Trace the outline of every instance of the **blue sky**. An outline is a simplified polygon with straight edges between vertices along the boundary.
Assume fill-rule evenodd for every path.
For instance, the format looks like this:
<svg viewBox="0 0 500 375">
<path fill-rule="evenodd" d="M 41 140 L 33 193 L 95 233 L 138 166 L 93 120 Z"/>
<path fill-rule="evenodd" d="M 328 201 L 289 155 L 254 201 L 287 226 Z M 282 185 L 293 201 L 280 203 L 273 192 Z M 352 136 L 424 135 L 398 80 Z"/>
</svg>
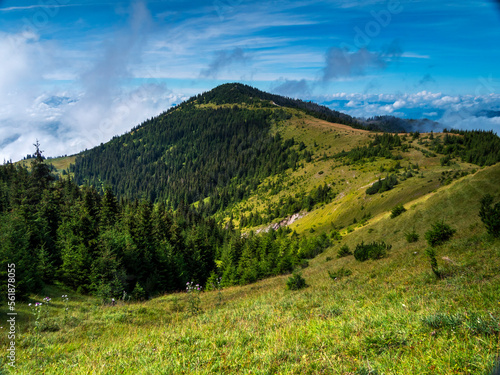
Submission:
<svg viewBox="0 0 500 375">
<path fill-rule="evenodd" d="M 138 1 L 44 0 L 38 1 L 6 0 L 0 3 L 0 159 L 19 159 L 32 152 L 35 139 L 39 139 L 48 156 L 71 154 L 104 142 L 197 93 L 209 90 L 221 83 L 239 81 L 275 93 L 314 101 L 359 117 L 382 115 L 433 119 L 448 127 L 500 130 L 500 7 L 496 1 L 365 0 L 257 1 L 234 0 L 182 1 Z"/>
</svg>

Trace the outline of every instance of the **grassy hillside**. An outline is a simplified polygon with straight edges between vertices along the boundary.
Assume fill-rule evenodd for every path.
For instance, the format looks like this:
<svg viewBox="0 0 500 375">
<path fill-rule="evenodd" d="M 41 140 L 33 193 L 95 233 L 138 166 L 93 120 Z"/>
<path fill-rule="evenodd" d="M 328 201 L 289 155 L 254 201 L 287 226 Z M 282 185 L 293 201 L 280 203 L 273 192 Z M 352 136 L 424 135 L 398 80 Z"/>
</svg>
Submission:
<svg viewBox="0 0 500 375">
<path fill-rule="evenodd" d="M 291 119 L 275 124 L 274 131 L 281 133 L 285 139 L 294 139 L 296 144 L 303 143 L 312 156 L 310 161 L 301 161 L 298 168 L 265 179 L 254 194 L 226 210 L 226 221 L 231 213 L 237 221 L 240 216 L 258 213 L 265 215 L 268 208 L 279 207 L 282 199 L 310 194 L 313 189 L 324 184 L 330 186 L 335 196 L 331 201 L 315 205 L 312 210 L 303 213 L 303 217 L 291 224 L 290 228 L 300 233 L 306 233 L 312 230 L 319 232 L 329 232 L 332 228 L 350 230 L 365 224 L 381 214 L 389 211 L 398 204 L 407 204 L 441 188 L 478 170 L 478 166 L 463 161 L 459 158 L 452 158 L 449 163 L 442 163 L 443 156 L 432 151 L 432 143 L 444 141 L 445 134 L 421 134 L 417 139 L 408 134 L 401 135 L 402 146 L 390 151 L 395 158 L 367 158 L 354 162 L 344 157 L 336 157 L 339 153 L 369 144 L 379 134 L 328 122 L 297 112 L 290 111 Z M 394 189 L 380 194 L 370 195 L 366 193 L 367 188 L 380 179 L 390 174 L 396 174 L 399 182 Z M 252 228 L 251 226 L 246 230 L 266 228 L 268 223 Z M 410 169 L 414 177 L 406 178 L 404 175 Z M 285 217 L 275 217 L 271 222 L 278 222 Z"/>
<path fill-rule="evenodd" d="M 69 171 L 70 165 L 74 163 L 76 158 L 76 154 L 71 156 L 65 156 L 54 158 L 47 159 L 47 164 L 51 164 L 53 167 L 52 171 L 56 174 L 61 175 L 63 174 L 63 171 Z M 26 159 L 14 163 L 21 165 L 30 169 L 31 165 L 32 159 Z"/>
<path fill-rule="evenodd" d="M 115 306 L 55 288 L 46 289 L 46 295 L 53 298 L 48 307 L 43 304 L 38 321 L 27 305 L 19 306 L 21 336 L 18 341 L 17 373 L 71 374 L 144 374 L 187 373 L 191 374 L 236 373 L 269 374 L 275 373 L 310 374 L 489 374 L 499 354 L 500 312 L 500 242 L 487 236 L 478 216 L 479 198 L 486 192 L 500 197 L 500 165 L 485 168 L 406 204 L 407 211 L 392 220 L 387 211 L 376 216 L 366 225 L 350 233 L 311 263 L 302 273 L 309 287 L 298 291 L 286 291 L 287 276 L 275 277 L 250 285 L 199 294 L 199 300 L 184 292 L 165 296 L 141 303 L 120 302 Z M 449 242 L 437 248 L 437 258 L 442 278 L 438 280 L 431 271 L 424 234 L 435 220 L 444 220 L 458 231 Z M 336 259 L 337 251 L 342 243 L 352 248 L 363 241 L 383 240 L 393 245 L 386 258 L 359 263 L 352 256 Z M 421 238 L 416 243 L 408 244 L 403 233 L 414 228 Z M 342 268 L 352 271 L 351 275 L 333 279 L 328 275 Z M 41 302 L 44 296 L 33 296 L 31 303 Z M 62 301 L 61 294 L 70 294 L 67 305 Z M 6 335 L 1 335 L 2 345 L 6 345 Z"/>
</svg>

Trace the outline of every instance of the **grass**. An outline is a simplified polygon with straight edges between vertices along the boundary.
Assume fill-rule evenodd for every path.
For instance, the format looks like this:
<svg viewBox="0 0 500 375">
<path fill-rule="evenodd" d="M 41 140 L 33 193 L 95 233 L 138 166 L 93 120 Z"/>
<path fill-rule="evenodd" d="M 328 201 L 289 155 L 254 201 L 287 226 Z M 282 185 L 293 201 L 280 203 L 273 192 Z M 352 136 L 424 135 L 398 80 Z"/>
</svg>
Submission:
<svg viewBox="0 0 500 375">
<path fill-rule="evenodd" d="M 234 374 L 359 374 L 366 373 L 393 374 L 490 374 L 500 353 L 499 323 L 500 317 L 500 241 L 489 237 L 477 215 L 480 196 L 486 191 L 499 193 L 500 166 L 493 166 L 446 186 L 408 206 L 408 211 L 393 219 L 389 219 L 390 211 L 344 237 L 341 243 L 354 248 L 357 243 L 382 239 L 393 246 L 386 258 L 358 263 L 352 256 L 335 259 L 339 245 L 334 246 L 310 262 L 310 266 L 301 272 L 308 285 L 305 289 L 290 292 L 286 287 L 288 275 L 267 279 L 251 285 L 223 289 L 221 301 L 217 291 L 200 293 L 200 313 L 190 314 L 188 295 L 184 293 L 162 296 L 143 303 L 119 303 L 115 306 L 99 304 L 95 298 L 78 296 L 51 286 L 44 292 L 54 299 L 49 314 L 53 328 L 41 332 L 38 353 L 34 348 L 34 320 L 26 303 L 18 305 L 20 337 L 16 341 L 18 369 L 5 373 L 38 374 Z M 426 243 L 422 240 L 408 244 L 403 232 L 414 229 L 422 235 L 430 226 L 429 222 L 442 217 L 458 230 L 450 241 L 435 248 L 441 278 L 434 277 L 425 253 Z M 70 294 L 69 317 L 65 318 L 64 305 L 57 298 L 63 294 Z M 333 280 L 329 275 L 341 269 L 349 270 L 353 274 Z M 6 335 L 1 335 L 1 346 L 7 346 Z M 31 302 L 40 301 L 44 296 L 34 296 Z"/>
<path fill-rule="evenodd" d="M 354 269 L 352 276 L 333 282 L 324 271 L 316 267 L 305 274 L 310 288 L 293 292 L 285 290 L 286 277 L 278 277 L 247 286 L 223 290 L 224 305 L 216 307 L 216 292 L 205 292 L 201 298 L 202 312 L 196 316 L 189 316 L 186 295 L 166 296 L 143 303 L 134 303 L 115 306 L 94 306 L 90 300 L 73 304 L 71 314 L 72 324 L 62 325 L 59 331 L 42 333 L 42 349 L 37 361 L 30 344 L 31 334 L 27 333 L 18 343 L 18 373 L 77 374 L 195 373 L 199 374 L 222 373 L 293 373 L 297 374 L 332 373 L 356 373 L 369 365 L 380 373 L 417 374 L 487 373 L 492 367 L 499 348 L 498 336 L 475 331 L 462 324 L 453 328 L 428 325 L 427 321 L 438 314 L 466 316 L 478 312 L 491 312 L 498 320 L 498 279 L 484 284 L 483 276 L 471 272 L 439 281 L 430 278 L 424 264 L 418 264 L 392 278 L 387 274 L 391 267 L 387 264 L 379 266 L 374 261 L 371 267 L 350 266 Z M 468 289 L 464 289 L 460 278 L 466 278 Z M 489 251 L 479 246 L 476 251 Z M 498 242 L 494 254 L 498 257 Z"/>
<path fill-rule="evenodd" d="M 60 176 L 62 176 L 63 171 L 67 171 L 72 163 L 74 164 L 77 155 L 72 155 L 70 156 L 63 156 L 55 158 L 51 158 L 46 160 L 47 164 L 52 164 L 55 168 L 54 173 Z M 26 159 L 15 162 L 16 165 L 20 165 L 26 167 L 30 170 L 32 161 L 34 159 Z"/>
<path fill-rule="evenodd" d="M 380 177 L 384 177 L 389 172 L 381 172 L 381 168 L 388 170 L 396 165 L 396 161 L 378 158 L 374 161 L 347 165 L 341 160 L 329 158 L 341 151 L 366 144 L 374 137 L 374 133 L 349 128 L 343 125 L 334 124 L 308 116 L 296 110 L 287 110 L 293 115 L 290 120 L 276 124 L 273 131 L 280 132 L 284 138 L 294 138 L 297 144 L 303 142 L 313 154 L 312 162 L 307 163 L 303 161 L 296 171 L 289 170 L 280 176 L 271 176 L 260 185 L 261 189 L 250 197 L 231 208 L 237 225 L 240 213 L 263 212 L 268 204 L 274 205 L 283 197 L 300 193 L 308 193 L 316 187 L 324 183 L 331 185 L 337 196 L 331 203 L 320 205 L 289 227 L 299 233 L 308 233 L 312 228 L 318 233 L 331 231 L 331 227 L 344 228 L 343 235 L 350 225 L 353 230 L 360 227 L 367 222 L 360 223 L 364 215 L 370 214 L 373 218 L 366 221 L 371 222 L 377 217 L 384 215 L 398 204 L 406 205 L 441 189 L 443 173 L 454 170 L 471 172 L 477 167 L 470 164 L 456 161 L 450 166 L 440 166 L 440 155 L 433 157 L 427 157 L 419 150 L 411 148 L 406 152 L 398 152 L 404 158 L 399 162 L 404 168 L 410 164 L 419 166 L 418 175 L 398 184 L 393 190 L 371 196 L 366 194 L 366 189 Z M 281 190 L 277 195 L 261 188 L 271 182 L 281 182 Z M 429 150 L 426 146 L 407 139 L 405 143 L 423 150 Z M 269 225 L 263 225 L 256 228 L 249 228 L 244 230 L 259 229 Z M 272 222 L 278 222 L 285 218 L 276 218 Z M 226 221 L 229 221 L 229 212 L 226 212 Z M 422 139 L 429 135 L 422 134 Z M 436 133 L 435 137 L 442 136 Z M 356 225 L 351 225 L 356 220 Z"/>
</svg>

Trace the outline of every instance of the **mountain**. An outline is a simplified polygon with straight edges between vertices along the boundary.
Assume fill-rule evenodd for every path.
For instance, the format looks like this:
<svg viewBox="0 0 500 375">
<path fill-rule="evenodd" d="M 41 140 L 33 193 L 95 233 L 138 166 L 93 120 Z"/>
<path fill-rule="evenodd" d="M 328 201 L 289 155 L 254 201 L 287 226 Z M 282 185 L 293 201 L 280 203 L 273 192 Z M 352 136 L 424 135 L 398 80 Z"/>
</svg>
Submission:
<svg viewBox="0 0 500 375">
<path fill-rule="evenodd" d="M 106 143 L 78 155 L 71 170 L 77 183 L 94 186 L 102 191 L 108 185 L 118 197 L 130 199 L 145 197 L 152 201 L 165 201 L 175 209 L 181 202 L 188 204 L 203 202 L 206 212 L 211 215 L 250 197 L 266 178 L 281 174 L 290 169 L 294 171 L 313 160 L 330 158 L 354 145 L 361 145 L 366 148 L 372 136 L 366 129 L 376 129 L 378 125 L 400 132 L 406 122 L 395 118 L 380 117 L 369 120 L 364 125 L 349 116 L 312 103 L 273 95 L 242 84 L 233 83 L 222 85 L 208 92 L 196 96 L 160 115 L 144 122 L 131 131 Z M 498 138 L 487 135 L 480 140 L 492 139 L 492 148 L 478 146 L 479 137 L 466 135 L 469 139 L 465 145 L 461 143 L 463 138 L 447 136 L 442 144 L 438 144 L 440 137 L 434 140 L 430 148 L 440 154 L 458 155 L 465 149 L 475 148 L 466 160 L 472 162 L 482 151 L 480 165 L 494 163 L 498 158 L 494 144 Z M 383 156 L 379 147 L 368 150 L 369 156 Z M 317 134 L 320 128 L 324 129 L 324 135 Z M 311 205 L 304 203 L 296 203 L 302 207 Z M 388 148 L 384 155 L 392 155 Z M 318 140 L 311 143 L 311 137 Z M 323 155 L 317 155 L 321 148 Z"/>
<path fill-rule="evenodd" d="M 445 133 L 384 133 L 351 126 L 325 120 L 325 113 L 313 104 L 272 96 L 242 85 L 229 84 L 193 98 L 105 144 L 71 158 L 45 161 L 37 144 L 33 159 L 0 167 L 0 274 L 10 282 L 0 284 L 0 300 L 10 299 L 15 281 L 15 308 L 24 322 L 17 352 L 20 372 L 67 373 L 68 362 L 76 364 L 80 373 L 98 372 L 149 373 L 395 373 L 490 373 L 498 356 L 500 268 L 500 138 L 491 132 L 451 130 Z M 393 124 L 393 119 L 374 119 Z"/>
<path fill-rule="evenodd" d="M 215 210 L 247 196 L 264 178 L 284 171 L 289 168 L 296 169 L 299 162 L 310 157 L 308 151 L 297 145 L 293 138 L 285 140 L 272 129 L 295 116 L 302 115 L 353 126 L 363 127 L 351 117 L 315 104 L 269 94 L 241 84 L 226 84 L 194 97 L 159 116 L 144 122 L 130 132 L 107 143 L 85 152 L 78 156 L 71 170 L 79 184 L 87 184 L 99 187 L 109 185 L 118 196 L 132 199 L 143 195 L 154 201 L 159 199 L 166 200 L 175 208 L 182 201 L 188 204 L 210 197 L 208 204 Z"/>
</svg>

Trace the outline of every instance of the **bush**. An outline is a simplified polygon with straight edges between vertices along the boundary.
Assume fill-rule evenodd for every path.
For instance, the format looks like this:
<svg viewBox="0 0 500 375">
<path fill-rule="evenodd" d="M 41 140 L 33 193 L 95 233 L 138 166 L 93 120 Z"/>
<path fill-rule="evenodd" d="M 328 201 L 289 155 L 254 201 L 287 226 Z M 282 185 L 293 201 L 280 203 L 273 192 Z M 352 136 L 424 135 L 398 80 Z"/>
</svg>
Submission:
<svg viewBox="0 0 500 375">
<path fill-rule="evenodd" d="M 425 237 L 427 241 L 430 246 L 435 246 L 440 245 L 449 240 L 456 232 L 456 230 L 451 228 L 449 225 L 443 222 L 439 222 L 432 224 L 432 229 L 431 229 L 425 233 Z"/>
<path fill-rule="evenodd" d="M 394 186 L 398 184 L 398 181 L 396 175 L 392 174 L 394 175 L 387 176 L 385 179 L 381 180 L 381 178 L 365 191 L 368 195 L 372 195 L 378 193 L 382 193 L 386 191 L 391 190 Z"/>
<path fill-rule="evenodd" d="M 437 263 L 435 250 L 432 248 L 427 248 L 425 252 L 426 254 L 429 258 L 431 266 L 431 268 L 436 277 L 440 278 L 441 276 L 440 272 L 439 271 Z"/>
<path fill-rule="evenodd" d="M 441 167 L 442 166 L 447 166 L 451 165 L 451 157 L 448 155 L 443 157 L 440 160 Z"/>
<path fill-rule="evenodd" d="M 347 256 L 352 255 L 352 253 L 349 248 L 345 243 L 339 250 L 337 256 L 337 258 L 341 258 Z"/>
<path fill-rule="evenodd" d="M 402 204 L 397 204 L 392 210 L 391 215 L 391 219 L 396 217 L 400 215 L 406 211 L 406 210 Z"/>
<path fill-rule="evenodd" d="M 500 237 L 500 202 L 493 205 L 493 198 L 490 194 L 486 194 L 481 200 L 481 206 L 480 210 L 479 215 L 482 221 L 485 225 L 488 233 L 496 237 Z"/>
<path fill-rule="evenodd" d="M 287 289 L 292 290 L 297 290 L 305 288 L 307 285 L 305 279 L 298 273 L 294 274 L 288 278 L 287 283 Z"/>
<path fill-rule="evenodd" d="M 332 272 L 328 271 L 329 276 L 334 280 L 336 280 L 340 279 L 345 276 L 350 276 L 352 273 L 352 271 L 343 267 L 342 267 L 335 272 Z"/>
<path fill-rule="evenodd" d="M 338 241 L 342 240 L 342 236 L 338 230 L 333 230 L 330 234 L 330 238 L 333 240 L 338 240 Z"/>
<path fill-rule="evenodd" d="M 146 295 L 145 291 L 144 290 L 141 285 L 137 282 L 134 289 L 131 294 L 133 299 L 136 301 L 141 301 L 145 299 Z"/>
<path fill-rule="evenodd" d="M 384 241 L 378 242 L 375 241 L 369 244 L 364 244 L 364 242 L 357 245 L 354 251 L 354 256 L 356 260 L 361 261 L 365 261 L 369 259 L 375 260 L 385 257 L 388 249 L 389 250 L 393 247 L 385 243 Z"/>
<path fill-rule="evenodd" d="M 405 232 L 405 237 L 408 243 L 413 243 L 418 241 L 419 240 L 419 236 L 417 232 L 413 228 L 412 232 Z"/>
</svg>

